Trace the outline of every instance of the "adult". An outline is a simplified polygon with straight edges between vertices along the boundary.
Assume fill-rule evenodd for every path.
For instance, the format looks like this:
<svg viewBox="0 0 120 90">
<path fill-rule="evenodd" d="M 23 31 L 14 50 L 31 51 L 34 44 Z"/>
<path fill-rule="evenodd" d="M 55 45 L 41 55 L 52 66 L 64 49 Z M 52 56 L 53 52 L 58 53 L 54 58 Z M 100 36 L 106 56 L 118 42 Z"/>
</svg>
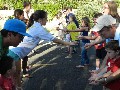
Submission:
<svg viewBox="0 0 120 90">
<path fill-rule="evenodd" d="M 113 1 L 107 1 L 109 2 L 105 2 L 103 6 L 103 14 L 106 15 L 110 15 L 114 18 L 116 19 L 117 23 L 119 23 L 120 22 L 120 18 L 117 12 L 117 4 Z M 103 42 L 106 41 L 106 38 L 101 36 L 98 38 L 96 38 L 94 42 L 89 43 L 85 45 L 86 48 L 90 48 L 92 46 Z M 107 58 L 107 54 L 106 57 L 104 59 L 102 64 L 100 68 L 97 72 L 98 72 L 103 68 L 104 68 L 105 65 L 108 57 Z M 110 39 L 109 37 L 108 42 Z M 97 30 L 92 30 L 95 31 Z M 93 27 L 93 29 L 94 29 L 94 28 Z"/>
<path fill-rule="evenodd" d="M 119 23 L 120 22 L 120 18 L 117 12 L 117 4 L 113 1 L 107 1 L 109 2 L 105 2 L 103 6 L 103 14 L 106 15 L 110 15 L 114 18 L 116 19 L 117 23 Z M 93 45 L 98 44 L 106 40 L 104 37 L 98 38 L 100 39 L 96 38 L 96 40 L 93 42 L 85 45 L 85 47 L 88 47 L 86 48 L 93 46 Z M 95 31 L 97 30 L 92 30 Z M 94 29 L 94 28 L 93 27 L 93 29 Z"/>
<path fill-rule="evenodd" d="M 59 44 L 68 45 L 74 45 L 74 43 L 72 42 L 66 42 L 56 38 L 53 36 L 48 32 L 47 31 L 47 30 L 42 26 L 46 24 L 47 20 L 47 12 L 46 12 L 42 10 L 38 10 L 34 12 L 30 18 L 28 26 L 28 32 L 32 37 L 29 38 L 25 37 L 24 36 L 23 42 L 22 42 L 16 47 L 11 49 L 9 53 L 10 56 L 12 54 L 10 53 L 15 54 L 11 56 L 15 59 L 13 60 L 19 60 L 23 58 L 29 54 L 37 45 L 41 40 L 41 39 L 49 41 L 52 41 Z"/>
<path fill-rule="evenodd" d="M 7 20 L 5 23 L 3 28 L 0 33 L 0 57 L 7 54 L 8 52 L 8 47 L 10 46 L 14 46 L 15 47 L 23 40 L 23 36 L 30 36 L 30 35 L 26 33 L 26 27 L 25 23 L 17 19 L 9 19 L 11 20 Z"/>
<path fill-rule="evenodd" d="M 113 38 L 114 40 L 118 40 L 119 42 L 119 46 L 120 44 L 120 24 L 118 24 L 115 18 L 114 18 L 110 15 L 104 15 L 102 16 L 97 19 L 97 23 L 94 27 L 93 29 L 96 31 L 98 31 L 101 36 L 105 38 Z M 108 83 L 114 80 L 119 77 L 120 77 L 119 73 L 120 75 L 120 70 L 117 70 L 116 72 L 112 74 L 106 79 L 105 80 L 107 81 L 101 81 L 101 83 L 106 82 Z"/>
<path fill-rule="evenodd" d="M 27 24 L 29 19 L 31 15 L 30 11 L 31 9 L 31 3 L 26 1 L 23 3 L 24 10 L 23 8 L 24 14 L 24 20 L 26 23 Z"/>
</svg>

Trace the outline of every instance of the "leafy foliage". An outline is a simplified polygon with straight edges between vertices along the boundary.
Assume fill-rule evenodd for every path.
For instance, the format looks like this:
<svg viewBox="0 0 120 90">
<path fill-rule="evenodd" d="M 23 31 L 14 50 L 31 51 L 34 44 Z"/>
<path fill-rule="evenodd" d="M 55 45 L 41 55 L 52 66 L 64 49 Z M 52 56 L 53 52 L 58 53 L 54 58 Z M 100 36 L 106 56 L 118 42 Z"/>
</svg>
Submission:
<svg viewBox="0 0 120 90">
<path fill-rule="evenodd" d="M 87 2 L 83 1 L 85 2 L 80 2 L 80 3 L 77 10 L 77 17 L 79 21 L 84 17 L 86 16 L 90 18 L 90 21 L 92 21 L 93 15 L 96 13 L 101 12 L 101 8 L 102 4 L 99 2 L 93 1 L 95 2 Z"/>
<path fill-rule="evenodd" d="M 17 8 L 23 9 L 23 2 L 26 1 L 30 1 L 32 4 L 33 9 L 36 10 L 40 9 L 45 10 L 48 12 L 48 17 L 50 21 L 58 12 L 66 7 L 71 7 L 75 9 L 79 9 L 77 11 L 77 16 L 78 20 L 82 20 L 80 19 L 84 16 L 87 16 L 91 18 L 92 18 L 92 17 L 94 13 L 95 12 L 96 12 L 100 11 L 101 5 L 102 5 L 104 1 L 108 1 L 106 0 L 0 0 L 0 9 L 4 9 L 3 8 L 6 3 L 8 5 L 8 9 L 19 9 Z M 120 0 L 115 0 L 120 7 Z"/>
</svg>

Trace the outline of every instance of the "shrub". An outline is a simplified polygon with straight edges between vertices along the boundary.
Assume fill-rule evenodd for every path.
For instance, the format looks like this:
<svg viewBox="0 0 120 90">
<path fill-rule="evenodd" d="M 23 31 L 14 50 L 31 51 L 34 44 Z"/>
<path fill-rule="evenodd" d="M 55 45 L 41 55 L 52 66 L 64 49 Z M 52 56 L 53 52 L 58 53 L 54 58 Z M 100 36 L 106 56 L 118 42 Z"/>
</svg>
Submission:
<svg viewBox="0 0 120 90">
<path fill-rule="evenodd" d="M 90 21 L 92 21 L 93 15 L 96 13 L 101 12 L 101 5 L 103 5 L 99 2 L 93 1 L 95 2 L 87 2 L 84 1 L 80 2 L 80 3 L 78 7 L 76 16 L 79 21 L 83 18 L 81 17 L 85 17 L 86 16 L 90 18 Z"/>
</svg>

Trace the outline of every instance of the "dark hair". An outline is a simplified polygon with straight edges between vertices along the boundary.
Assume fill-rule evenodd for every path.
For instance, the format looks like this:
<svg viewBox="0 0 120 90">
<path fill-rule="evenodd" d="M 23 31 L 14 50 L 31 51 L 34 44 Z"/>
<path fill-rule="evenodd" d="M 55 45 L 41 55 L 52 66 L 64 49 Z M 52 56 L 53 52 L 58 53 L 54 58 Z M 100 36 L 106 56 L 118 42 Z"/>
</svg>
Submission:
<svg viewBox="0 0 120 90">
<path fill-rule="evenodd" d="M 19 33 L 11 31 L 5 30 L 7 29 L 3 29 L 0 31 L 2 36 L 5 37 L 7 37 L 8 33 L 10 32 L 15 36 Z"/>
<path fill-rule="evenodd" d="M 39 19 L 43 19 L 44 18 L 47 16 L 47 12 L 46 12 L 43 10 L 36 10 L 30 17 L 29 22 L 27 28 L 31 27 L 33 25 L 34 21 L 38 22 Z"/>
<path fill-rule="evenodd" d="M 67 7 L 66 10 L 68 10 L 72 11 L 72 7 Z"/>
<path fill-rule="evenodd" d="M 24 11 L 20 9 L 16 9 L 14 12 L 14 14 L 15 18 L 19 19 L 19 16 L 23 14 L 24 12 Z"/>
<path fill-rule="evenodd" d="M 26 1 L 24 1 L 23 6 L 24 8 L 30 5 L 31 5 L 31 3 Z"/>
<path fill-rule="evenodd" d="M 13 59 L 11 57 L 7 56 L 3 56 L 2 58 L 1 56 L 0 65 L 0 74 L 2 75 L 6 74 L 7 71 L 11 69 L 12 69 L 12 64 L 13 66 L 12 62 L 13 64 Z"/>
<path fill-rule="evenodd" d="M 119 42 L 118 40 L 112 40 L 106 44 L 105 48 L 108 49 L 115 51 L 115 52 L 120 51 Z M 119 54 L 120 56 L 120 53 Z"/>
<path fill-rule="evenodd" d="M 73 20 L 74 22 L 76 19 L 75 15 L 70 15 L 69 18 L 70 16 Z"/>
<path fill-rule="evenodd" d="M 84 22 L 87 28 L 88 27 L 90 30 L 90 21 L 88 17 L 83 17 L 82 19 Z"/>
<path fill-rule="evenodd" d="M 102 13 L 98 13 L 94 14 L 93 18 L 97 18 L 103 15 Z"/>
</svg>

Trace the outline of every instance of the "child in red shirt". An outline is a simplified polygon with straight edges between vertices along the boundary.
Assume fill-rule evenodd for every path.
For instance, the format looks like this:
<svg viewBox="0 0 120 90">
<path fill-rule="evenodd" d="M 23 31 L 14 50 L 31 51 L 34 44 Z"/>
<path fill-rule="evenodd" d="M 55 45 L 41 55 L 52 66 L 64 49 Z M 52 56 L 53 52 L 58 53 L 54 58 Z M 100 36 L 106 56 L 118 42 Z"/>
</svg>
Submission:
<svg viewBox="0 0 120 90">
<path fill-rule="evenodd" d="M 15 90 L 15 86 L 14 85 L 12 76 L 13 72 L 13 67 L 12 69 L 13 65 L 13 59 L 11 57 L 5 56 L 1 58 L 0 63 L 0 75 L 1 73 L 0 78 L 0 90 L 2 89 L 3 90 Z"/>
<path fill-rule="evenodd" d="M 105 88 L 112 90 L 120 90 L 120 79 L 117 79 L 113 81 L 109 82 L 106 81 L 109 81 L 107 77 L 114 73 L 115 72 L 120 68 L 120 49 L 119 44 L 117 40 L 113 40 L 108 43 L 107 44 L 105 48 L 107 52 L 107 56 L 110 58 L 107 60 L 106 67 L 102 70 L 101 71 L 101 72 L 97 74 L 94 78 L 94 81 L 92 78 L 92 82 L 96 82 L 92 84 L 98 83 L 101 84 L 101 83 L 104 84 Z"/>
</svg>

